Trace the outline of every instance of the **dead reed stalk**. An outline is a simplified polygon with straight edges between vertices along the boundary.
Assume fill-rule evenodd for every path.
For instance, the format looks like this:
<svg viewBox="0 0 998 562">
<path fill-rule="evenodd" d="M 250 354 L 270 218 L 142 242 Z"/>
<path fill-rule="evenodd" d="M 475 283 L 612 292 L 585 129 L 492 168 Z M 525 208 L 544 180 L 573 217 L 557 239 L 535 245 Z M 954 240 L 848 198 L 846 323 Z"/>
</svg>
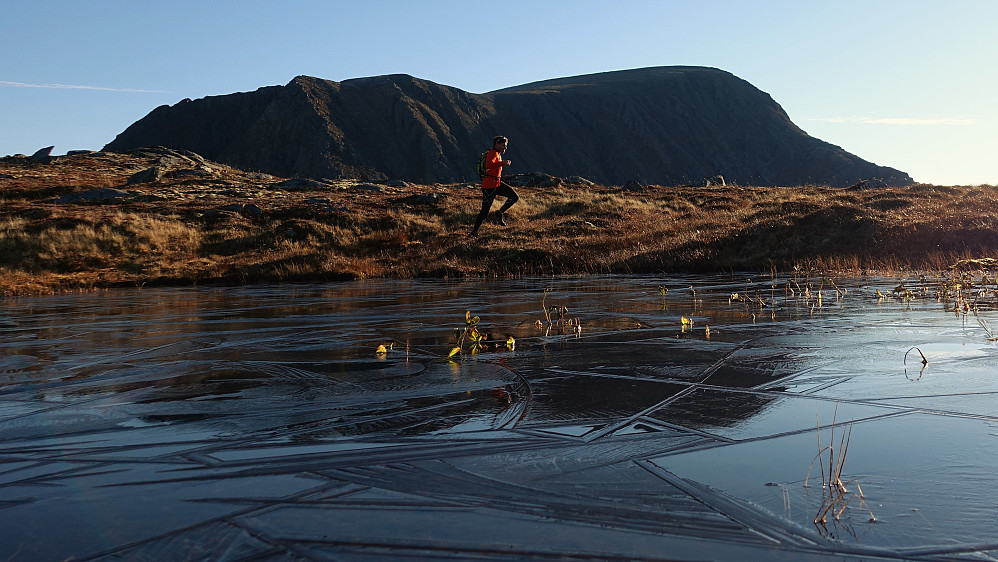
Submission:
<svg viewBox="0 0 998 562">
<path fill-rule="evenodd" d="M 858 498 L 859 504 L 866 509 L 870 516 L 869 521 L 876 522 L 876 518 L 866 503 L 862 490 L 857 481 L 853 480 L 850 484 L 855 484 L 857 493 L 851 493 L 842 477 L 846 457 L 849 447 L 853 424 L 849 424 L 848 431 L 842 432 L 837 449 L 835 445 L 835 418 L 837 414 L 837 404 L 831 427 L 831 434 L 829 446 L 822 447 L 820 425 L 816 415 L 818 447 L 818 453 L 812 461 L 803 485 L 807 488 L 811 471 L 816 461 L 821 471 L 823 495 L 821 504 L 817 513 L 814 518 L 814 524 L 825 526 L 831 513 L 835 521 L 839 521 L 849 505 L 853 500 Z M 825 457 L 827 452 L 828 474 L 825 473 Z"/>
</svg>

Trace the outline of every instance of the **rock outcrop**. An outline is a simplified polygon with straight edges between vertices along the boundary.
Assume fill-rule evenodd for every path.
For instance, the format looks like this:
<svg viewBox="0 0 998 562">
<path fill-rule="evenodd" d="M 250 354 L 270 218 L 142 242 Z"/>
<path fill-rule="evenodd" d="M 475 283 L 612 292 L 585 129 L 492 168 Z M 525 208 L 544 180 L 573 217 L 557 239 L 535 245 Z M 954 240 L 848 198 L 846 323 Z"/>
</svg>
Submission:
<svg viewBox="0 0 998 562">
<path fill-rule="evenodd" d="M 31 155 L 30 159 L 36 163 L 47 164 L 51 162 L 52 158 L 51 153 L 55 146 L 48 146 L 40 149 Z"/>
<path fill-rule="evenodd" d="M 658 67 L 550 80 L 479 95 L 405 75 L 380 76 L 335 82 L 300 75 L 285 86 L 264 87 L 252 92 L 202 98 L 159 107 L 121 133 L 104 150 L 119 151 L 155 145 L 199 153 L 210 160 L 285 177 L 395 179 L 422 183 L 476 181 L 475 162 L 497 133 L 510 137 L 511 173 L 536 171 L 560 177 L 581 176 L 601 184 L 616 185 L 635 179 L 644 184 L 675 185 L 702 184 L 704 178 L 723 176 L 728 183 L 747 185 L 851 185 L 874 177 L 888 185 L 908 185 L 913 180 L 900 170 L 878 166 L 809 135 L 797 127 L 773 98 L 743 80 L 718 69 L 695 67 Z"/>
<path fill-rule="evenodd" d="M 114 201 L 135 197 L 137 195 L 131 192 L 112 188 L 96 188 L 80 192 L 72 193 L 60 197 L 55 200 L 56 203 L 90 203 Z"/>
</svg>

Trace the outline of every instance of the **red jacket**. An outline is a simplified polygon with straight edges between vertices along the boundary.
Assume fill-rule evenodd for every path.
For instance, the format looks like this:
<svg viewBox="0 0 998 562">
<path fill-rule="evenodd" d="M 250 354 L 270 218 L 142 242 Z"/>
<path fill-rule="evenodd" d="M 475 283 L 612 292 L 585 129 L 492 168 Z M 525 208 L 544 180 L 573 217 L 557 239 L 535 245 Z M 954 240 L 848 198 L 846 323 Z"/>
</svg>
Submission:
<svg viewBox="0 0 998 562">
<path fill-rule="evenodd" d="M 493 189 L 499 186 L 504 161 L 501 154 L 493 148 L 489 150 L 486 156 L 485 161 L 486 176 L 482 179 L 482 189 Z"/>
</svg>

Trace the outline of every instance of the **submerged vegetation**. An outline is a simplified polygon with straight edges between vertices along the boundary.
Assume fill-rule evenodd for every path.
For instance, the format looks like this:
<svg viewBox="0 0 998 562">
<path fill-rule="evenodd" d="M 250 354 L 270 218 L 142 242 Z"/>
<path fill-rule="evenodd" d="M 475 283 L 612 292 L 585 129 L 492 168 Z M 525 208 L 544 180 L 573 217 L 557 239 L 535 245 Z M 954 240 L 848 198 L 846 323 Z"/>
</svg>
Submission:
<svg viewBox="0 0 998 562">
<path fill-rule="evenodd" d="M 376 184 L 342 180 L 288 180 L 207 163 L 191 170 L 175 169 L 150 182 L 128 184 L 129 177 L 162 161 L 161 153 L 141 152 L 129 154 L 96 153 L 61 157 L 45 165 L 22 158 L 0 158 L 0 296 L 153 284 L 242 283 L 386 278 L 732 271 L 736 270 L 874 272 L 940 272 L 958 263 L 970 269 L 990 271 L 998 245 L 998 196 L 993 186 L 946 187 L 921 184 L 903 188 L 751 187 L 648 187 L 641 191 L 626 191 L 614 186 L 565 185 L 543 188 L 519 187 L 521 201 L 507 213 L 508 227 L 486 223 L 479 238 L 467 236 L 481 200 L 477 187 L 467 184 L 436 185 Z M 117 195 L 83 202 L 59 198 L 99 188 L 120 190 Z"/>
</svg>

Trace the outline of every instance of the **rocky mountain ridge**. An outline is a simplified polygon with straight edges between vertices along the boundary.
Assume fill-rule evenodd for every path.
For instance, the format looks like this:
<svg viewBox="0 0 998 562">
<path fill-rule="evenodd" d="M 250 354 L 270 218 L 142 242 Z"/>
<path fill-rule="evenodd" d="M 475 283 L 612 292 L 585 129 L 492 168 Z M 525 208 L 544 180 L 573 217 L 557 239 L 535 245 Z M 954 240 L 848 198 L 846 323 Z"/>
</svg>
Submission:
<svg viewBox="0 0 998 562">
<path fill-rule="evenodd" d="M 252 92 L 206 97 L 157 108 L 118 135 L 104 150 L 119 151 L 157 145 L 196 152 L 211 160 L 286 177 L 396 179 L 421 183 L 476 181 L 474 164 L 497 133 L 511 138 L 509 158 L 515 162 L 511 172 L 541 172 L 557 176 L 581 176 L 604 185 L 620 185 L 632 179 L 644 184 L 689 185 L 717 175 L 739 185 L 817 185 L 844 186 L 875 178 L 886 185 L 908 185 L 914 182 L 905 172 L 873 164 L 803 132 L 769 95 L 725 71 L 698 67 L 658 67 L 548 80 L 479 95 L 406 75 L 377 76 L 337 82 L 299 75 L 285 86 L 268 86 Z"/>
</svg>

